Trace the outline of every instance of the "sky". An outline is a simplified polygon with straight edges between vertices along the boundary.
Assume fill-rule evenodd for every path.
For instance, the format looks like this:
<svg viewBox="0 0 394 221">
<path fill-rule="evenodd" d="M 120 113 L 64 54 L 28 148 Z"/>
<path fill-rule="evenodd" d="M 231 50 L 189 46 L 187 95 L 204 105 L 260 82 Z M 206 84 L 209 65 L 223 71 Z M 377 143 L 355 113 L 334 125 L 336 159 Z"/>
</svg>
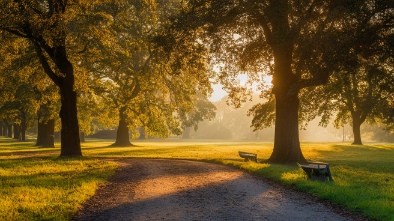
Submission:
<svg viewBox="0 0 394 221">
<path fill-rule="evenodd" d="M 210 98 L 208 99 L 212 102 L 216 102 L 220 100 L 227 95 L 227 92 L 222 89 L 222 85 L 220 84 L 214 84 L 212 85 L 213 91 L 213 92 Z"/>
<path fill-rule="evenodd" d="M 213 92 L 210 98 L 208 99 L 212 102 L 216 102 L 220 100 L 227 95 L 227 92 L 222 89 L 222 85 L 220 84 L 212 84 Z M 272 76 L 264 76 L 263 78 L 267 86 L 271 86 Z M 243 84 L 245 83 L 247 79 L 247 75 L 246 75 L 242 74 L 244 75 L 239 75 L 240 83 Z"/>
</svg>

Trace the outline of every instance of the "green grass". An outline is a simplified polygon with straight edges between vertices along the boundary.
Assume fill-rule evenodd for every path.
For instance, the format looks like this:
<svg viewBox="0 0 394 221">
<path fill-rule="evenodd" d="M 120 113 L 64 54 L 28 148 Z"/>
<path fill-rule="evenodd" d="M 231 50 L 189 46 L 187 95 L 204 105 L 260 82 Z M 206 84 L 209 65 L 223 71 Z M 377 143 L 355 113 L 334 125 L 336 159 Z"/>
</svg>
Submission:
<svg viewBox="0 0 394 221">
<path fill-rule="evenodd" d="M 39 152 L 46 151 L 36 147 L 32 147 L 31 143 L 25 143 L 26 146 L 4 142 L 0 138 L 0 220 L 69 220 L 73 214 L 77 211 L 82 203 L 94 194 L 99 184 L 104 183 L 113 173 L 117 166 L 115 163 L 106 161 L 103 162 L 96 159 L 79 158 L 65 159 L 51 156 L 39 157 L 34 157 L 28 156 L 34 151 Z M 29 149 L 27 157 L 8 155 L 10 150 L 15 150 L 19 155 L 23 148 Z"/>
<path fill-rule="evenodd" d="M 1 177 L 0 214 L 12 214 L 12 216 L 0 218 L 8 220 L 26 220 L 25 214 L 29 214 L 29 219 L 51 219 L 66 220 L 79 206 L 82 202 L 92 195 L 97 185 L 105 179 L 113 172 L 115 165 L 107 161 L 103 165 L 96 159 L 127 157 L 184 159 L 207 161 L 233 166 L 275 180 L 284 184 L 338 204 L 356 213 L 376 220 L 394 220 L 394 144 L 369 144 L 362 146 L 347 145 L 342 143 L 305 143 L 301 145 L 304 155 L 308 160 L 321 161 L 330 163 L 334 182 L 328 182 L 308 181 L 302 169 L 292 166 L 245 162 L 238 156 L 237 150 L 257 153 L 259 159 L 267 159 L 271 153 L 273 144 L 256 142 L 243 143 L 239 142 L 186 142 L 176 139 L 158 142 L 134 141 L 134 147 L 109 147 L 114 142 L 103 140 L 92 140 L 83 144 L 84 159 L 61 160 L 56 158 L 59 153 L 59 148 L 42 149 L 35 147 L 30 143 L 17 144 L 0 140 L 0 173 Z M 54 192 L 44 191 L 52 201 L 35 199 L 33 191 L 41 192 L 47 183 Z M 34 157 L 22 158 L 15 155 L 26 151 L 31 154 L 37 152 L 51 157 Z M 47 207 L 60 212 L 43 215 Z M 52 184 L 63 186 L 57 191 Z M 69 179 L 70 173 L 78 179 Z M 35 210 L 35 205 L 47 204 L 39 207 Z M 29 203 L 23 204 L 27 198 Z M 71 180 L 76 183 L 68 184 Z M 88 187 L 84 187 L 85 182 Z"/>
</svg>

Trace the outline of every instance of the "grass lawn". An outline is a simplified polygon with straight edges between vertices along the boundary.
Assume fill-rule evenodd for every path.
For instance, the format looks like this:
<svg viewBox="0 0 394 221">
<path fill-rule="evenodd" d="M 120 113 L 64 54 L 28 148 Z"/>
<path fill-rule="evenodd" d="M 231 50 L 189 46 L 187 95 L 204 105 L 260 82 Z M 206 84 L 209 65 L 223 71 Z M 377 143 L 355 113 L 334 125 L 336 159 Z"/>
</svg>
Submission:
<svg viewBox="0 0 394 221">
<path fill-rule="evenodd" d="M 196 142 L 173 139 L 157 142 L 149 141 L 134 141 L 134 147 L 109 147 L 113 142 L 105 140 L 91 140 L 82 144 L 84 157 L 79 159 L 58 159 L 59 148 L 40 148 L 34 147 L 32 142 L 19 143 L 0 137 L 0 220 L 37 220 L 48 219 L 67 220 L 77 210 L 81 203 L 92 195 L 97 187 L 101 183 L 111 175 L 116 167 L 115 163 L 108 161 L 99 161 L 100 158 L 138 157 L 145 158 L 163 158 L 186 159 L 207 161 L 234 166 L 278 181 L 282 183 L 336 203 L 345 207 L 356 213 L 378 220 L 394 220 L 394 144 L 367 144 L 363 146 L 348 145 L 343 143 L 303 143 L 302 148 L 304 155 L 308 160 L 319 161 L 330 163 L 334 182 L 328 182 L 308 181 L 302 170 L 296 166 L 290 166 L 245 162 L 238 155 L 237 150 L 257 153 L 260 160 L 266 159 L 271 155 L 273 143 L 217 142 Z"/>
</svg>

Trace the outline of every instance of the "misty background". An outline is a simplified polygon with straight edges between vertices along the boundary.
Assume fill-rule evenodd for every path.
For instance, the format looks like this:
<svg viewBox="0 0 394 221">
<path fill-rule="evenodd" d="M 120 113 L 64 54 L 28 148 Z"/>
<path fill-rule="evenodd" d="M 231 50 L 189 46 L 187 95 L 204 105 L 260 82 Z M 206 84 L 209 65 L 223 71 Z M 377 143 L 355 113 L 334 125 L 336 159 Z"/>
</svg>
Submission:
<svg viewBox="0 0 394 221">
<path fill-rule="evenodd" d="M 262 103 L 265 101 L 260 98 L 258 94 L 254 94 L 252 101 L 245 102 L 240 108 L 235 108 L 226 104 L 227 96 L 225 91 L 221 89 L 221 85 L 213 85 L 214 92 L 210 98 L 210 100 L 217 108 L 215 118 L 209 121 L 207 120 L 199 123 L 197 131 L 191 130 L 190 133 L 190 139 L 221 139 L 239 141 L 262 141 L 273 142 L 274 138 L 274 127 L 256 131 L 255 132 L 251 126 L 252 116 L 247 116 L 248 110 L 257 103 Z M 352 127 L 349 125 L 339 128 L 335 128 L 331 122 L 327 127 L 318 126 L 320 119 L 317 118 L 307 124 L 306 129 L 300 129 L 300 142 L 352 142 L 353 138 Z M 366 123 L 361 127 L 363 140 L 366 142 L 394 142 L 394 136 L 377 124 L 370 125 Z"/>
</svg>

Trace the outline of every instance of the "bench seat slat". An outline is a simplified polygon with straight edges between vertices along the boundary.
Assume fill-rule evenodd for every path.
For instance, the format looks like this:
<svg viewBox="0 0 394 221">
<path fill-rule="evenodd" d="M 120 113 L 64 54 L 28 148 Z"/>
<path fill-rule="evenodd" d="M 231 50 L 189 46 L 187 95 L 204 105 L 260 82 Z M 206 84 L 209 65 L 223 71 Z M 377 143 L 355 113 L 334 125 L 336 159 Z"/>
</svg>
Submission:
<svg viewBox="0 0 394 221">
<path fill-rule="evenodd" d="M 309 179 L 314 180 L 326 181 L 327 179 L 331 181 L 333 180 L 331 174 L 329 166 L 329 164 L 320 162 L 309 162 L 309 164 L 303 165 L 299 165 L 305 172 L 308 176 Z"/>
<path fill-rule="evenodd" d="M 250 153 L 241 151 L 238 151 L 240 157 L 245 159 L 245 161 L 249 161 L 250 160 L 256 162 L 257 162 L 257 154 Z"/>
</svg>

